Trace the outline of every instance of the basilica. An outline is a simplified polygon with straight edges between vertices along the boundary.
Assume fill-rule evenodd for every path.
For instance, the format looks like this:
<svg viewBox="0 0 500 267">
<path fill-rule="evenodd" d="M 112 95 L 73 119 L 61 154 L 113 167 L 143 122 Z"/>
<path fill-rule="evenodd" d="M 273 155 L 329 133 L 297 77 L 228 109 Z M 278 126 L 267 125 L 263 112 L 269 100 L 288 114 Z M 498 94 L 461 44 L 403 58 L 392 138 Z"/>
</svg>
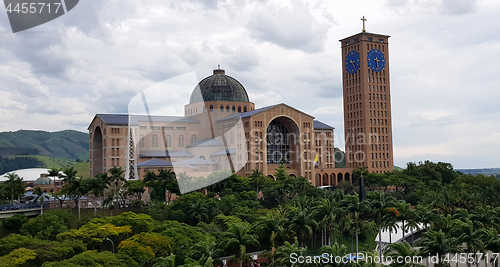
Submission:
<svg viewBox="0 0 500 267">
<path fill-rule="evenodd" d="M 335 185 L 344 181 L 352 182 L 352 169 L 365 166 L 370 172 L 384 172 L 393 170 L 392 137 L 388 51 L 388 36 L 365 32 L 360 33 L 340 40 L 343 60 L 342 64 L 346 168 L 335 168 L 334 127 L 317 120 L 311 115 L 284 103 L 257 108 L 249 98 L 245 87 L 236 79 L 226 74 L 225 70 L 219 68 L 195 85 L 188 103 L 184 107 L 184 116 L 164 116 L 113 114 L 96 114 L 88 128 L 90 137 L 90 176 L 105 172 L 114 166 L 123 167 L 128 179 L 141 179 L 147 170 L 171 169 L 178 173 L 187 173 L 193 177 L 206 177 L 215 171 L 230 170 L 241 176 L 248 176 L 256 169 L 271 178 L 282 164 L 291 176 L 304 177 L 315 186 Z"/>
</svg>

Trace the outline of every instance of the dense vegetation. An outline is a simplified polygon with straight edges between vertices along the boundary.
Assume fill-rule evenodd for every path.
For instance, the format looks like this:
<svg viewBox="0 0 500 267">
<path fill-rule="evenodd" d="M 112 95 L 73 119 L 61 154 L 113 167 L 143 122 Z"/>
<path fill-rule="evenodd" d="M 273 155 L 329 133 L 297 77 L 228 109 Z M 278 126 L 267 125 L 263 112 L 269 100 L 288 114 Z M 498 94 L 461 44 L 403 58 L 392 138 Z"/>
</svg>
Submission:
<svg viewBox="0 0 500 267">
<path fill-rule="evenodd" d="M 37 159 L 30 157 L 20 157 L 8 158 L 4 158 L 0 156 L 0 175 L 14 170 L 29 168 L 40 167 L 44 166 L 44 164 Z"/>
<path fill-rule="evenodd" d="M 33 152 L 37 151 L 39 155 L 49 156 L 57 158 L 78 159 L 85 161 L 89 158 L 88 154 L 89 148 L 89 138 L 87 133 L 69 130 L 54 132 L 37 131 L 27 130 L 22 130 L 14 132 L 0 132 L 0 148 L 1 156 L 26 155 L 29 151 Z M 30 154 L 34 156 L 38 154 Z"/>
<path fill-rule="evenodd" d="M 332 265 L 290 263 L 290 254 L 303 255 L 318 255 L 324 252 L 342 256 L 349 252 L 366 251 L 374 255 L 383 251 L 388 255 L 446 254 L 455 252 L 474 253 L 489 250 L 500 252 L 500 207 L 500 182 L 493 177 L 465 175 L 454 171 L 451 164 L 426 162 L 418 164 L 411 163 L 402 171 L 383 174 L 368 173 L 363 169 L 355 169 L 354 184 L 342 183 L 333 191 L 317 189 L 304 179 L 287 176 L 285 168 L 277 169 L 274 180 L 255 170 L 251 177 L 232 176 L 203 190 L 189 193 L 171 200 L 177 189 L 177 181 L 167 169 L 156 174 L 149 171 L 142 181 L 122 182 L 123 170 L 114 167 L 109 174 L 101 174 L 92 179 L 81 179 L 69 170 L 65 170 L 67 182 L 64 190 L 76 200 L 83 195 L 106 199 L 109 206 L 118 209 L 124 198 L 139 199 L 144 192 L 144 187 L 148 187 L 154 200 L 146 204 L 138 200 L 133 203 L 141 213 L 124 212 L 119 216 L 83 218 L 76 227 L 71 225 L 71 214 L 63 210 L 52 210 L 32 220 L 17 216 L 3 221 L 4 228 L 12 233 L 0 240 L 0 266 L 207 266 L 212 266 L 220 256 L 231 256 L 233 262 L 243 265 L 253 260 L 245 253 L 257 251 L 268 257 L 272 266 L 338 266 Z M 394 231 L 399 221 L 406 230 L 428 225 L 427 231 L 414 243 L 412 239 L 375 250 L 375 238 L 382 229 Z M 363 175 L 368 194 L 361 202 L 358 197 L 356 183 Z M 439 266 L 450 266 L 445 257 L 440 260 Z M 361 262 L 352 266 L 374 265 Z"/>
</svg>

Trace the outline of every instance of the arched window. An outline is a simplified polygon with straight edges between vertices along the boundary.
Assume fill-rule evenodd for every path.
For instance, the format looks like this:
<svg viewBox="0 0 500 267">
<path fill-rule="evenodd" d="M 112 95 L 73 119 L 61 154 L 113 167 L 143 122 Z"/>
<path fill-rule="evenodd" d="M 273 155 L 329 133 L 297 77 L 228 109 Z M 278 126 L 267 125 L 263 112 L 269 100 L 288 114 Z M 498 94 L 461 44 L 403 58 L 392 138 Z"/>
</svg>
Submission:
<svg viewBox="0 0 500 267">
<path fill-rule="evenodd" d="M 180 135 L 179 138 L 179 147 L 184 147 L 184 139 L 183 135 Z"/>
<path fill-rule="evenodd" d="M 199 158 L 203 160 L 205 160 L 205 158 L 202 154 Z"/>
<path fill-rule="evenodd" d="M 244 106 L 244 112 L 247 112 L 247 108 L 248 107 Z"/>
<path fill-rule="evenodd" d="M 166 143 L 167 147 L 171 147 L 171 135 L 167 135 L 166 138 Z"/>
<path fill-rule="evenodd" d="M 238 106 L 238 113 L 241 113 L 241 106 Z"/>
<path fill-rule="evenodd" d="M 192 135 L 191 138 L 191 143 L 195 143 L 196 141 L 196 135 Z"/>
<path fill-rule="evenodd" d="M 158 147 L 158 135 L 154 134 L 152 137 L 152 146 L 154 147 Z"/>
<path fill-rule="evenodd" d="M 213 105 L 210 105 L 210 112 L 213 112 Z"/>
<path fill-rule="evenodd" d="M 223 112 L 224 110 L 224 109 L 223 105 L 220 105 L 220 112 Z"/>
<path fill-rule="evenodd" d="M 230 112 L 230 108 L 228 104 L 226 107 L 226 112 Z"/>
<path fill-rule="evenodd" d="M 235 113 L 235 106 L 233 104 L 232 108 L 232 112 Z"/>
<path fill-rule="evenodd" d="M 289 142 L 290 138 L 288 129 L 286 127 L 282 122 L 274 120 L 269 125 L 266 132 L 267 146 L 267 164 L 274 164 L 289 163 L 289 155 L 290 147 Z"/>
<path fill-rule="evenodd" d="M 140 136 L 140 147 L 144 147 L 145 145 L 144 139 L 144 135 L 142 133 Z"/>
</svg>

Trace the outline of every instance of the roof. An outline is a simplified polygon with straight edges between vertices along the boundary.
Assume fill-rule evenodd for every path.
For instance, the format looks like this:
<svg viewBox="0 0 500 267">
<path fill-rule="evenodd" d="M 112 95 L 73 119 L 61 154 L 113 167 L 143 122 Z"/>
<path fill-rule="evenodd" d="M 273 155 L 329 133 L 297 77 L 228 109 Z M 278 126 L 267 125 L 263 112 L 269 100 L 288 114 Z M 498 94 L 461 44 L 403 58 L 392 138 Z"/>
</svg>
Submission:
<svg viewBox="0 0 500 267">
<path fill-rule="evenodd" d="M 139 157 L 195 157 L 190 152 L 186 150 L 181 150 L 183 151 L 141 151 Z"/>
<path fill-rule="evenodd" d="M 221 119 L 217 121 L 221 121 L 231 119 L 244 118 L 249 117 L 251 116 L 275 107 L 281 104 L 277 104 L 275 105 L 269 106 L 257 109 L 254 110 L 241 113 L 232 115 L 222 119 Z"/>
<path fill-rule="evenodd" d="M 233 148 L 232 148 L 228 150 L 225 149 L 212 153 L 211 156 L 220 156 L 227 155 L 227 151 L 228 152 L 231 154 L 236 154 L 236 150 Z"/>
<path fill-rule="evenodd" d="M 228 101 L 245 102 L 249 102 L 248 94 L 242 84 L 234 78 L 230 76 L 225 75 L 225 71 L 220 69 L 215 69 L 212 75 L 207 77 L 200 81 L 196 88 L 193 91 L 190 98 L 190 104 L 206 101 Z"/>
<path fill-rule="evenodd" d="M 156 159 L 151 159 L 147 161 L 143 162 L 137 164 L 137 167 L 149 167 L 166 166 L 173 166 L 173 164 L 171 161 L 167 161 L 154 158 Z"/>
<path fill-rule="evenodd" d="M 212 165 L 217 163 L 211 161 L 205 160 L 198 158 L 191 158 L 177 163 L 174 165 Z"/>
<path fill-rule="evenodd" d="M 335 129 L 335 128 L 319 121 L 315 120 L 313 122 L 313 128 L 316 130 L 331 130 Z"/>
<path fill-rule="evenodd" d="M 187 146 L 188 147 L 194 147 L 211 146 L 223 146 L 223 144 L 218 141 L 219 140 L 209 138 L 205 138 L 205 139 L 198 141 Z"/>
<path fill-rule="evenodd" d="M 130 121 L 131 125 L 138 125 L 142 122 L 165 123 L 199 123 L 199 121 L 191 117 L 175 116 L 158 116 L 136 115 L 130 115 Z M 111 125 L 128 125 L 129 121 L 129 114 L 97 114 L 96 116 L 102 119 L 106 124 Z"/>
<path fill-rule="evenodd" d="M 19 177 L 23 178 L 23 181 L 34 181 L 41 177 L 39 176 L 44 173 L 48 175 L 49 169 L 45 168 L 31 168 L 29 169 L 22 169 L 18 170 L 10 171 L 4 174 L 0 175 L 0 182 L 3 182 L 8 180 L 9 179 L 5 176 L 9 173 L 16 173 Z"/>
</svg>

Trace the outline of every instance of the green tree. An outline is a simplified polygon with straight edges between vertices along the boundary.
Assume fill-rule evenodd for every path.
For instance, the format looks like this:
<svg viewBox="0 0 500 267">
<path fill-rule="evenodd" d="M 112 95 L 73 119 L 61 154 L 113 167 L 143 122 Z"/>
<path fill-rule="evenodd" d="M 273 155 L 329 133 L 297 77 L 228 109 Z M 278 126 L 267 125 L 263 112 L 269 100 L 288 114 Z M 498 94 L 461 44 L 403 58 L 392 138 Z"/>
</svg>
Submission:
<svg viewBox="0 0 500 267">
<path fill-rule="evenodd" d="M 389 249 L 393 251 L 389 251 L 386 255 L 391 257 L 394 259 L 400 256 L 403 258 L 408 258 L 413 260 L 409 262 L 404 261 L 400 263 L 396 261 L 392 262 L 391 266 L 402 267 L 421 267 L 425 266 L 416 262 L 412 259 L 416 259 L 420 256 L 419 251 L 412 248 L 410 244 L 405 241 L 401 242 L 403 243 L 393 243 L 388 246 L 388 250 Z"/>
<path fill-rule="evenodd" d="M 67 222 L 56 214 L 52 213 L 47 213 L 37 217 L 34 219 L 29 221 L 22 226 L 20 230 L 21 234 L 45 240 L 56 240 L 57 235 L 64 232 L 68 230 L 69 226 Z"/>
<path fill-rule="evenodd" d="M 33 190 L 33 194 L 37 195 L 36 196 L 33 201 L 35 203 L 39 200 L 40 200 L 41 212 L 42 216 L 43 214 L 43 205 L 44 199 L 49 199 L 49 196 L 45 195 L 44 194 L 44 193 L 40 187 L 35 187 Z"/>
<path fill-rule="evenodd" d="M 189 257 L 198 261 L 199 263 L 204 264 L 211 259 L 217 258 L 223 255 L 224 251 L 221 249 L 217 248 L 216 244 L 214 241 L 210 241 L 204 240 L 206 241 L 199 242 L 193 245 L 193 246 L 190 250 L 190 252 Z"/>
<path fill-rule="evenodd" d="M 16 198 L 19 204 L 20 201 L 20 197 L 25 194 L 26 183 L 22 180 L 24 179 L 20 177 L 15 173 L 7 173 L 6 176 L 7 179 L 4 183 L 4 188 L 9 195 L 10 195 L 10 199 L 9 199 L 12 203 Z"/>
<path fill-rule="evenodd" d="M 154 263 L 153 267 L 175 267 L 175 256 L 174 254 L 170 254 L 169 256 L 164 257 L 160 257 L 156 258 L 155 265 Z"/>
<path fill-rule="evenodd" d="M 108 177 L 107 173 L 102 173 L 95 175 L 95 177 L 91 179 L 87 179 L 83 186 L 84 186 L 83 192 L 84 191 L 92 194 L 94 198 L 94 216 L 98 215 L 97 214 L 97 198 L 99 197 L 103 197 L 104 193 L 108 186 L 107 183 L 108 181 Z"/>
<path fill-rule="evenodd" d="M 224 243 L 224 247 L 227 249 L 236 249 L 236 254 L 234 254 L 234 258 L 238 260 L 240 267 L 242 267 L 242 263 L 245 258 L 246 251 L 248 246 L 258 246 L 259 243 L 255 236 L 249 233 L 250 227 L 249 225 L 242 223 L 234 224 L 229 227 L 228 231 L 223 234 L 225 240 Z"/>
<path fill-rule="evenodd" d="M 34 260 L 36 257 L 36 252 L 32 250 L 24 248 L 18 248 L 20 249 L 16 249 L 9 254 L 0 258 L 0 266 L 3 267 L 13 267 L 30 266 L 30 261 Z"/>
<path fill-rule="evenodd" d="M 262 171 L 259 171 L 258 169 L 254 169 L 256 170 L 253 170 L 251 176 L 250 174 L 250 178 L 252 178 L 252 183 L 256 188 L 256 194 L 258 200 L 259 194 L 259 186 L 263 185 L 265 182 L 265 176 L 264 176 Z"/>
<path fill-rule="evenodd" d="M 63 261 L 57 262 L 49 262 L 45 263 L 42 267 L 99 267 L 103 266 L 124 267 L 139 267 L 139 264 L 134 260 L 128 256 L 123 254 L 115 254 L 107 251 L 103 252 L 91 251 L 86 251 L 71 258 Z"/>
<path fill-rule="evenodd" d="M 122 202 L 123 196 L 120 194 L 122 193 L 121 188 L 124 182 L 126 181 L 123 175 L 125 171 L 120 167 L 115 166 L 108 170 L 110 174 L 108 181 L 108 192 L 106 200 L 104 202 L 111 206 L 112 210 L 113 208 L 117 209 L 119 207 L 121 200 Z"/>
<path fill-rule="evenodd" d="M 23 214 L 14 214 L 13 216 L 5 219 L 2 222 L 4 229 L 10 232 L 15 233 L 19 233 L 19 231 L 24 224 L 28 222 L 28 218 Z"/>
<path fill-rule="evenodd" d="M 447 262 L 443 261 L 443 257 L 449 253 L 455 253 L 460 252 L 458 240 L 453 237 L 447 237 L 445 233 L 441 230 L 437 231 L 430 229 L 423 234 L 423 239 L 418 242 L 418 245 L 422 247 L 420 251 L 421 255 L 439 255 L 438 262 L 435 266 L 439 267 L 450 266 Z"/>
<path fill-rule="evenodd" d="M 75 200 L 74 199 L 72 194 L 74 193 L 69 188 L 71 183 L 77 178 L 76 173 L 77 175 L 77 171 L 72 167 L 70 167 L 63 170 L 63 175 L 61 175 L 64 184 L 62 190 L 64 190 L 68 195 L 70 200 L 69 202 L 70 212 L 72 209 L 72 205 L 71 201 Z"/>
</svg>

